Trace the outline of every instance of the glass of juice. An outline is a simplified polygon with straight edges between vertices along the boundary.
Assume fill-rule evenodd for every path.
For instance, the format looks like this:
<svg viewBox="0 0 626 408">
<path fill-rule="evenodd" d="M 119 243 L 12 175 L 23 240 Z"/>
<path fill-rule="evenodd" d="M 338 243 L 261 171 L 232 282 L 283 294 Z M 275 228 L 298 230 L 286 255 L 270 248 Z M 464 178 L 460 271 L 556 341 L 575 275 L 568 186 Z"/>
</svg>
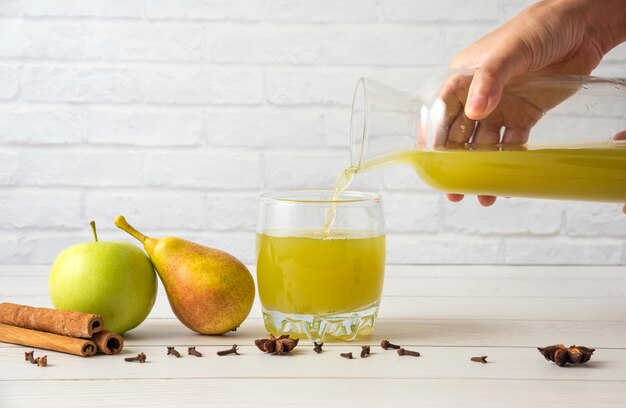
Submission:
<svg viewBox="0 0 626 408">
<path fill-rule="evenodd" d="M 324 191 L 296 191 L 265 193 L 260 196 L 260 215 L 257 233 L 257 276 L 264 321 L 267 330 L 274 335 L 286 334 L 315 341 L 333 339 L 350 340 L 370 334 L 373 329 L 382 293 L 385 264 L 385 238 L 381 196 L 371 193 L 345 191 L 337 195 L 332 190 Z"/>
</svg>

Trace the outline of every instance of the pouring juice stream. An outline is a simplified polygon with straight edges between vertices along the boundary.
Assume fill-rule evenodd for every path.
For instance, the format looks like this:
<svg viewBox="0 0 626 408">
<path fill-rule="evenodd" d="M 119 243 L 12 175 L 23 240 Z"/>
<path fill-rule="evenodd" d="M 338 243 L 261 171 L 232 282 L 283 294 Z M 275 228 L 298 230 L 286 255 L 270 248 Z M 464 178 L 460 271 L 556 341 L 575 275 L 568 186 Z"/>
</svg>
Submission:
<svg viewBox="0 0 626 408">
<path fill-rule="evenodd" d="M 337 177 L 333 191 L 334 191 L 332 199 L 333 203 L 327 211 L 324 226 L 324 235 L 328 237 L 331 228 L 335 220 L 337 207 L 336 201 L 340 198 L 341 194 L 352 182 L 354 177 L 357 172 L 357 168 L 354 166 L 350 166 L 341 172 L 339 176 Z"/>
</svg>

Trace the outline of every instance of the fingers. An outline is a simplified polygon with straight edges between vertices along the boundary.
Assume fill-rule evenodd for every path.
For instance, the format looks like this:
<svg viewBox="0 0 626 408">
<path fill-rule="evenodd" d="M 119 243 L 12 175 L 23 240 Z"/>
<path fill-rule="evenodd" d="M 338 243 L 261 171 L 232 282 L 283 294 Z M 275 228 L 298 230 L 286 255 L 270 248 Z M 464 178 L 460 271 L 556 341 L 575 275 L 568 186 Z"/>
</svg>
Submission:
<svg viewBox="0 0 626 408">
<path fill-rule="evenodd" d="M 478 198 L 479 203 L 483 206 L 488 207 L 494 204 L 496 200 L 496 198 L 495 196 L 483 195 L 479 195 Z"/>
<path fill-rule="evenodd" d="M 520 145 L 524 144 L 528 141 L 530 132 L 528 129 L 514 128 L 506 128 L 502 140 L 502 144 L 515 145 Z"/>
<path fill-rule="evenodd" d="M 436 123 L 434 124 L 435 132 L 435 146 L 440 147 L 445 147 L 450 142 L 454 140 L 455 143 L 464 143 L 465 141 L 461 140 L 457 137 L 451 137 L 454 133 L 452 129 L 456 121 L 457 123 L 460 117 L 463 117 L 463 106 L 457 101 L 450 99 L 446 100 L 442 100 L 444 113 L 442 118 Z"/>
<path fill-rule="evenodd" d="M 459 114 L 451 125 L 449 131 L 447 141 L 455 144 L 462 145 L 469 142 L 474 132 L 476 126 L 476 122 L 468 118 L 461 112 Z"/>
<path fill-rule="evenodd" d="M 499 123 L 487 121 L 485 121 L 478 124 L 472 141 L 472 145 L 496 145 L 500 143 L 501 133 L 501 126 Z"/>
<path fill-rule="evenodd" d="M 626 140 L 626 131 L 620 131 L 614 135 L 612 139 L 616 141 L 619 141 Z"/>
<path fill-rule="evenodd" d="M 435 124 L 435 146 L 439 146 L 462 145 L 469 141 L 473 132 L 475 122 L 468 119 L 464 114 L 464 106 L 463 104 L 467 97 L 467 93 L 471 82 L 472 76 L 462 72 L 451 75 L 446 81 L 442 88 L 439 99 L 442 104 L 441 108 L 443 113 L 441 116 L 440 121 Z"/>
<path fill-rule="evenodd" d="M 511 78 L 511 74 L 504 71 L 497 61 L 487 60 L 484 65 L 477 70 L 469 90 L 467 102 L 465 108 L 465 113 L 470 119 L 477 120 L 485 119 L 497 106 L 500 100 L 506 82 Z"/>
<path fill-rule="evenodd" d="M 467 103 L 465 109 L 465 114 L 470 118 L 476 120 L 480 120 L 489 115 L 494 110 L 498 103 L 502 92 L 503 86 L 499 89 L 489 89 L 482 83 L 476 86 L 482 86 L 482 88 L 473 91 L 475 92 L 468 97 Z"/>
<path fill-rule="evenodd" d="M 624 205 L 623 209 L 623 213 L 626 214 L 626 205 Z"/>
<path fill-rule="evenodd" d="M 521 40 L 514 40 L 510 41 L 504 40 L 497 49 L 475 73 L 468 93 L 468 97 L 465 109 L 466 116 L 474 120 L 480 120 L 488 116 L 498 105 L 505 85 L 512 77 L 528 70 L 532 61 L 528 55 L 527 48 Z"/>
<path fill-rule="evenodd" d="M 478 198 L 479 203 L 483 206 L 487 207 L 493 205 L 495 202 L 497 197 L 493 196 L 485 195 L 479 195 Z M 446 194 L 448 200 L 452 202 L 459 202 L 464 198 L 464 194 L 455 194 L 450 193 Z M 624 210 L 626 211 L 626 205 Z"/>
</svg>

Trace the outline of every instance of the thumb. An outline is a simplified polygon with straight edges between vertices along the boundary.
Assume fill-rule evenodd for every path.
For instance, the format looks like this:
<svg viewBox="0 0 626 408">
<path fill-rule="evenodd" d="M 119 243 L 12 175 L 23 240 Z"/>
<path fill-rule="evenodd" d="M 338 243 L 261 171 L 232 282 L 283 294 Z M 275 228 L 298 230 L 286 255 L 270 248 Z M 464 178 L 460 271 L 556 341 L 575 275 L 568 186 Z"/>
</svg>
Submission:
<svg viewBox="0 0 626 408">
<path fill-rule="evenodd" d="M 499 104 L 503 91 L 505 85 L 512 77 L 528 71 L 531 65 L 531 61 L 528 55 L 527 48 L 520 42 L 517 44 L 508 44 L 504 41 L 500 46 L 476 71 L 473 78 L 468 92 L 468 96 L 465 108 L 465 115 L 472 120 L 481 120 L 488 116 Z"/>
</svg>

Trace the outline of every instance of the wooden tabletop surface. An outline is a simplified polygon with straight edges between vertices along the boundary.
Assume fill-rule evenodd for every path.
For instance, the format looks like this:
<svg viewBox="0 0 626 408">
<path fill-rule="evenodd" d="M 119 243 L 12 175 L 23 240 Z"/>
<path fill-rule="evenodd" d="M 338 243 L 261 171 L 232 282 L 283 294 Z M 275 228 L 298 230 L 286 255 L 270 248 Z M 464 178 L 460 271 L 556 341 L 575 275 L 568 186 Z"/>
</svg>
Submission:
<svg viewBox="0 0 626 408">
<path fill-rule="evenodd" d="M 367 407 L 371 406 L 474 407 L 623 407 L 626 399 L 626 267 L 404 266 L 387 266 L 383 301 L 374 334 L 368 339 L 352 343 L 326 343 L 322 354 L 313 353 L 311 342 L 302 341 L 290 356 L 263 355 L 254 345 L 254 339 L 266 336 L 257 299 L 249 317 L 236 332 L 221 336 L 201 336 L 188 330 L 174 318 L 162 288 L 149 319 L 125 336 L 125 348 L 121 355 L 84 358 L 36 349 L 35 354 L 48 354 L 49 367 L 42 368 L 24 362 L 24 347 L 0 343 L 0 407 L 69 407 L 73 406 L 148 407 L 216 406 L 239 407 Z M 47 290 L 48 266 L 0 266 L 0 300 L 37 306 L 51 306 Z M 561 368 L 545 360 L 535 348 L 556 343 L 585 345 L 597 349 L 590 363 Z M 402 357 L 378 347 L 383 338 L 420 352 L 422 357 Z M 370 358 L 347 360 L 338 354 L 351 351 L 358 356 L 362 344 L 372 345 Z M 216 351 L 228 348 L 238 343 L 242 355 L 217 357 Z M 123 358 L 145 352 L 148 364 L 128 363 Z M 166 355 L 166 346 L 176 346 L 182 355 L 181 359 Z M 187 355 L 187 346 L 194 346 L 205 355 L 201 358 Z M 470 357 L 488 355 L 488 364 L 472 362 Z"/>
</svg>

